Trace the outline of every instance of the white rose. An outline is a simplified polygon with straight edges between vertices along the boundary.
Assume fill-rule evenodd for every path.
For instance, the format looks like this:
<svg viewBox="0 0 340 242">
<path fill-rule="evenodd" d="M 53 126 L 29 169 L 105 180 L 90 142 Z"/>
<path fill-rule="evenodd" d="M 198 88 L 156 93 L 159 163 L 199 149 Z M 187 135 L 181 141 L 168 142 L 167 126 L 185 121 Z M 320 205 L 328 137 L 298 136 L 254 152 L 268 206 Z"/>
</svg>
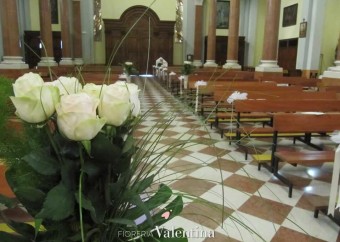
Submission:
<svg viewBox="0 0 340 242">
<path fill-rule="evenodd" d="M 62 76 L 57 79 L 58 80 L 53 81 L 54 85 L 58 87 L 60 91 L 60 95 L 67 95 L 77 93 L 81 91 L 82 90 L 82 86 L 77 78 L 73 77 L 66 77 Z"/>
<path fill-rule="evenodd" d="M 125 62 L 125 65 L 133 65 L 133 63 L 131 62 Z"/>
<path fill-rule="evenodd" d="M 129 101 L 130 99 L 132 115 L 136 117 L 140 114 L 141 110 L 140 104 L 139 93 L 140 91 L 137 84 L 131 83 L 127 83 L 123 81 L 117 81 L 114 85 L 118 85 L 127 88 L 128 91 L 130 96 Z"/>
<path fill-rule="evenodd" d="M 37 74 L 32 73 L 28 73 L 18 78 L 13 86 L 15 96 L 10 97 L 16 109 L 16 115 L 23 120 L 30 123 L 39 123 L 47 120 L 54 114 L 55 110 L 55 106 L 59 101 L 59 90 L 55 87 L 44 83 L 41 77 Z"/>
<path fill-rule="evenodd" d="M 99 103 L 99 99 L 95 99 L 85 93 L 80 93 L 76 94 L 73 94 L 62 96 L 60 102 L 56 107 L 58 116 L 57 117 L 57 121 L 58 127 L 61 133 L 69 139 L 76 141 L 81 141 L 90 140 L 94 138 L 102 128 L 105 124 L 106 120 L 102 118 L 98 118 L 96 114 L 96 109 Z"/>
<path fill-rule="evenodd" d="M 192 62 L 190 61 L 184 61 L 184 64 L 191 65 Z"/>
<path fill-rule="evenodd" d="M 95 98 L 97 98 L 99 99 L 101 94 L 107 86 L 106 84 L 102 85 L 97 85 L 93 83 L 88 83 L 83 87 L 82 92 L 86 93 Z"/>
<path fill-rule="evenodd" d="M 119 126 L 123 124 L 129 115 L 131 107 L 130 101 L 129 100 L 130 96 L 126 87 L 118 85 L 110 84 L 104 91 L 101 97 L 101 100 L 98 109 L 100 117 L 106 118 L 108 124 L 116 126 Z"/>
<path fill-rule="evenodd" d="M 35 87 L 41 87 L 44 83 L 44 82 L 40 75 L 35 73 L 30 72 L 28 73 L 27 73 L 18 78 L 13 85 L 13 87 L 14 95 L 17 97 L 23 96 Z"/>
</svg>

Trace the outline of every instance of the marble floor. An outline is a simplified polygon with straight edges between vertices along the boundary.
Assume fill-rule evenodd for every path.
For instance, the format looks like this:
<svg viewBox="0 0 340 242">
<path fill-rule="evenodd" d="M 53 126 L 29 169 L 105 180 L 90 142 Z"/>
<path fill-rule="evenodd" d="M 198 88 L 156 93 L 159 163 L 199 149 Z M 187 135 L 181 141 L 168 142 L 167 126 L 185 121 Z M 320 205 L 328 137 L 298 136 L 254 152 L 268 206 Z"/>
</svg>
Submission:
<svg viewBox="0 0 340 242">
<path fill-rule="evenodd" d="M 135 133 L 136 138 L 141 140 L 148 136 L 151 129 L 154 135 L 148 139 L 154 143 L 145 145 L 146 149 L 153 149 L 153 155 L 164 154 L 167 159 L 156 166 L 162 168 L 155 178 L 156 185 L 162 183 L 171 187 L 175 193 L 183 195 L 184 208 L 181 214 L 165 223 L 164 227 L 168 229 L 182 227 L 189 237 L 189 242 L 266 241 L 340 241 L 339 227 L 326 216 L 321 213 L 317 219 L 313 217 L 313 206 L 311 201 L 326 201 L 329 194 L 332 164 L 325 164 L 321 167 L 305 167 L 285 165 L 280 169 L 294 182 L 293 198 L 288 198 L 288 189 L 267 170 L 263 168 L 259 171 L 253 155 L 259 153 L 266 153 L 270 147 L 270 140 L 262 139 L 250 140 L 247 146 L 255 147 L 246 161 L 243 149 L 234 143 L 220 137 L 220 133 L 215 128 L 211 128 L 204 120 L 193 113 L 192 109 L 177 97 L 172 96 L 158 81 L 152 78 L 140 78 L 136 77 L 132 80 L 139 85 L 141 90 L 142 109 L 144 113 L 148 111 Z M 30 219 L 19 210 L 4 211 L 11 217 L 17 220 L 26 221 Z M 291 140 L 281 139 L 280 144 L 288 147 L 293 146 Z M 294 148 L 303 148 L 301 143 L 297 143 Z M 175 147 L 175 152 L 169 152 L 168 147 Z M 5 228 L 4 224 L 0 224 L 0 231 Z"/>
<path fill-rule="evenodd" d="M 141 138 L 145 137 L 152 128 L 166 122 L 167 117 L 171 116 L 173 120 L 162 134 L 158 136 L 158 142 L 154 152 L 160 152 L 170 145 L 183 139 L 186 143 L 177 153 L 173 154 L 162 171 L 158 173 L 156 182 L 168 184 L 176 193 L 185 194 L 184 199 L 185 205 L 181 215 L 165 223 L 165 228 L 181 227 L 186 231 L 198 232 L 190 237 L 189 242 L 261 241 L 340 241 L 339 227 L 321 212 L 318 219 L 313 217 L 313 201 L 326 202 L 329 195 L 332 164 L 327 163 L 320 167 L 308 167 L 285 165 L 280 170 L 293 181 L 294 185 L 292 198 L 288 198 L 288 189 L 264 167 L 259 172 L 251 154 L 246 161 L 243 149 L 234 143 L 220 137 L 220 133 L 216 129 L 212 128 L 201 118 L 194 114 L 192 110 L 180 98 L 172 96 L 155 78 L 135 78 L 134 81 L 141 87 L 142 107 L 143 111 L 152 110 L 136 132 L 136 137 Z M 255 147 L 251 153 L 267 153 L 270 147 L 270 140 L 266 139 L 248 141 L 248 145 Z M 280 144 L 287 147 L 304 148 L 302 143 L 297 142 L 294 146 L 291 140 L 281 139 Z M 215 238 L 208 238 L 213 233 Z"/>
</svg>

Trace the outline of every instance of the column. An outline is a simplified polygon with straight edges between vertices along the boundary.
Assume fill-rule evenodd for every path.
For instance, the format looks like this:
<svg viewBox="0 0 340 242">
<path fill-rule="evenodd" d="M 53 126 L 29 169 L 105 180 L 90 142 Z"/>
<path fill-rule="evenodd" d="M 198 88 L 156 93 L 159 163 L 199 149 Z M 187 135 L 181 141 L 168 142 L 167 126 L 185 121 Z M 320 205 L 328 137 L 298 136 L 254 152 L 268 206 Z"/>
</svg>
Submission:
<svg viewBox="0 0 340 242">
<path fill-rule="evenodd" d="M 81 11 L 80 0 L 73 0 L 73 31 L 74 29 L 73 38 L 73 42 L 74 60 L 74 64 L 77 65 L 82 65 L 84 64 L 82 56 L 82 40 L 81 21 Z"/>
<path fill-rule="evenodd" d="M 69 18 L 70 20 L 70 15 L 73 16 L 70 13 L 70 1 L 68 0 L 60 0 L 59 3 L 60 3 L 61 19 L 61 29 L 62 49 L 62 58 L 60 62 L 60 65 L 72 65 L 74 64 L 72 58 L 72 44 L 71 40 L 72 40 L 71 36 L 70 27 L 70 23 Z"/>
<path fill-rule="evenodd" d="M 202 2 L 204 1 L 196 1 L 195 6 L 195 27 L 194 46 L 194 58 L 193 65 L 199 67 L 203 66 L 202 65 L 202 27 L 203 21 L 202 17 L 203 11 Z"/>
<path fill-rule="evenodd" d="M 239 31 L 239 27 L 240 5 L 240 0 L 230 0 L 230 7 L 229 24 L 228 45 L 227 54 L 227 58 L 226 63 L 223 67 L 223 68 L 230 69 L 241 69 L 241 67 L 238 63 L 238 51 Z"/>
<path fill-rule="evenodd" d="M 267 12 L 265 20 L 264 41 L 263 46 L 263 50 L 261 64 L 254 69 L 258 73 L 267 73 L 277 75 L 282 75 L 283 69 L 278 66 L 277 63 L 278 41 L 279 26 L 280 14 L 280 6 L 281 0 L 267 0 Z"/>
<path fill-rule="evenodd" d="M 302 4 L 299 4 L 299 9 L 301 5 L 301 18 L 298 23 L 305 21 L 307 25 L 306 37 L 299 38 L 296 64 L 296 69 L 302 70 L 302 76 L 307 77 L 315 76 L 319 73 L 320 57 L 320 53 L 322 53 L 322 41 L 323 37 L 324 25 L 325 11 L 326 5 L 326 1 L 318 1 L 302 0 Z"/>
<path fill-rule="evenodd" d="M 215 61 L 216 43 L 216 0 L 208 0 L 209 14 L 209 23 L 208 30 L 207 49 L 207 59 L 205 65 L 204 63 L 204 67 L 217 67 L 217 65 Z"/>
<path fill-rule="evenodd" d="M 40 32 L 42 44 L 41 55 L 41 60 L 38 64 L 38 66 L 56 66 L 57 64 L 54 59 L 53 46 L 52 28 L 51 19 L 51 9 L 50 0 L 39 0 L 39 4 L 40 24 Z"/>
<path fill-rule="evenodd" d="M 336 65 L 328 68 L 323 74 L 322 79 L 329 78 L 331 78 L 340 79 L 340 35 L 339 37 L 337 47 L 336 59 L 334 63 Z"/>
<path fill-rule="evenodd" d="M 3 60 L 0 64 L 0 69 L 27 69 L 28 65 L 23 62 L 23 58 L 21 54 L 19 31 L 19 25 L 17 7 L 17 0 L 0 0 L 0 13 L 2 26 L 3 46 L 3 54 L 4 52 Z"/>
</svg>

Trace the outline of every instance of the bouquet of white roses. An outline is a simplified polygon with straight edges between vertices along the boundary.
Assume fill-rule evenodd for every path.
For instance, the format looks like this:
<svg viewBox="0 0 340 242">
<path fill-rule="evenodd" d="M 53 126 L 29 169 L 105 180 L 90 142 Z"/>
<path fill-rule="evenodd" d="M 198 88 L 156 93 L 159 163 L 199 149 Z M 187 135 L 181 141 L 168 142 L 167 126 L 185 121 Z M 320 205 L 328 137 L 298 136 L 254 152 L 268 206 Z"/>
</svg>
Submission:
<svg viewBox="0 0 340 242">
<path fill-rule="evenodd" d="M 27 146 L 34 141 L 34 146 L 24 157 L 17 157 L 14 163 L 8 164 L 6 179 L 16 196 L 15 200 L 0 196 L 0 202 L 9 207 L 18 205 L 17 200 L 35 220 L 35 226 L 15 222 L 4 218 L 9 226 L 16 232 L 15 234 L 0 232 L 0 241 L 117 241 L 144 240 L 141 236 L 134 236 L 141 231 L 148 232 L 151 241 L 163 241 L 153 229 L 167 221 L 162 218 L 163 211 L 160 207 L 167 203 L 164 209 L 173 211 L 169 219 L 179 214 L 183 206 L 182 198 L 178 196 L 171 201 L 172 189 L 162 184 L 158 190 L 150 194 L 146 200 L 142 198 L 153 182 L 154 176 L 139 167 L 145 156 L 137 147 L 133 135 L 134 126 L 140 121 L 140 110 L 139 89 L 137 85 L 118 81 L 110 85 L 80 84 L 76 78 L 62 77 L 53 82 L 44 82 L 38 74 L 28 73 L 17 79 L 13 86 L 14 94 L 11 99 L 16 109 L 16 115 L 27 124 L 28 129 L 34 130 L 34 135 L 27 138 Z M 143 220 L 137 219 L 144 216 Z"/>
</svg>

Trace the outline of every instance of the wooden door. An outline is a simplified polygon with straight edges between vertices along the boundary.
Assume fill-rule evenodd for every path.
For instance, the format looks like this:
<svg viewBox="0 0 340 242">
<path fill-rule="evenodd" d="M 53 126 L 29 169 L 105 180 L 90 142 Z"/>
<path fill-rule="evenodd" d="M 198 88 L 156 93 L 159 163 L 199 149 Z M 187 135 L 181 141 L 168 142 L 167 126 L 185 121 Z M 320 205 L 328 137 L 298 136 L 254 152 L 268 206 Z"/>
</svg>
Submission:
<svg viewBox="0 0 340 242">
<path fill-rule="evenodd" d="M 288 71 L 288 73 L 297 71 L 296 70 L 297 48 L 298 44 L 298 40 L 299 39 L 295 38 L 294 39 L 290 39 L 282 40 L 279 41 L 278 58 L 278 65 L 283 68 L 283 69 Z"/>
<path fill-rule="evenodd" d="M 129 33 L 130 29 L 141 16 L 146 8 L 143 6 L 135 6 L 128 9 L 124 12 L 119 20 L 104 19 L 105 29 L 106 51 L 106 64 L 116 65 L 120 65 L 126 61 L 132 61 L 141 74 L 146 73 L 147 66 L 148 64 L 148 73 L 152 73 L 152 66 L 161 55 L 171 66 L 173 62 L 173 49 L 174 21 L 160 21 L 157 15 L 151 9 L 144 15 Z M 148 55 L 150 53 L 149 62 L 147 63 Z M 115 53 L 116 53 L 112 60 L 112 53 Z M 115 49 L 122 43 L 118 50 Z M 150 52 L 148 50 L 150 45 Z"/>
</svg>

